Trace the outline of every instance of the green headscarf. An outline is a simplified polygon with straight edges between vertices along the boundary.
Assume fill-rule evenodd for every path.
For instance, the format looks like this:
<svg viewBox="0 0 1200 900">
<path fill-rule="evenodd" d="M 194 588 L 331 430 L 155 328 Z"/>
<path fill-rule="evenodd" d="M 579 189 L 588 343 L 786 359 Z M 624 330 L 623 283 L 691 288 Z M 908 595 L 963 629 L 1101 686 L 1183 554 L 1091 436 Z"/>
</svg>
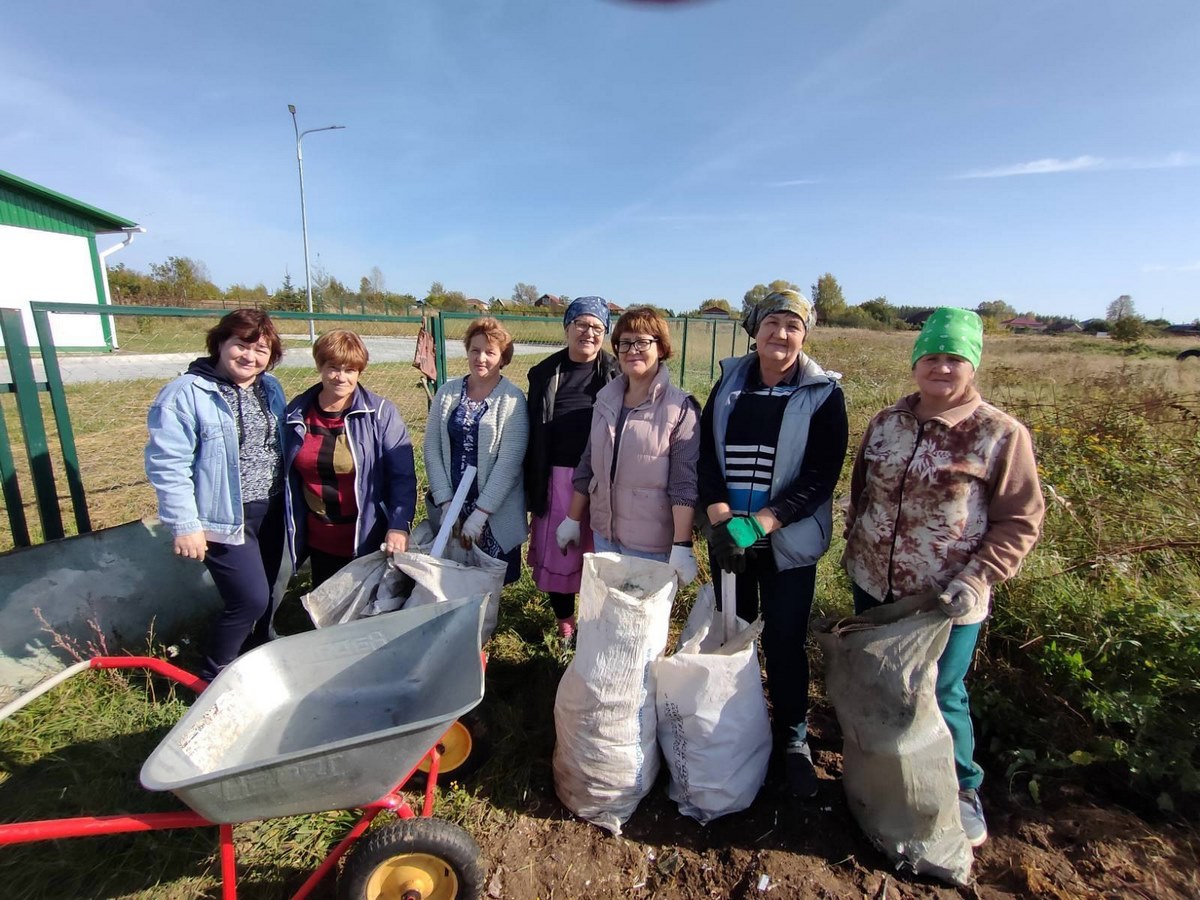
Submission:
<svg viewBox="0 0 1200 900">
<path fill-rule="evenodd" d="M 983 322 L 975 312 L 963 309 L 943 307 L 935 310 L 926 321 L 913 347 L 911 362 L 914 367 L 920 358 L 932 354 L 945 353 L 958 356 L 970 362 L 974 368 L 978 369 L 982 354 Z"/>
<path fill-rule="evenodd" d="M 816 317 L 814 305 L 798 291 L 788 289 L 770 293 L 756 304 L 744 317 L 741 324 L 743 328 L 751 337 L 755 337 L 760 324 L 769 315 L 780 312 L 790 312 L 800 317 L 807 332 L 815 323 Z"/>
</svg>

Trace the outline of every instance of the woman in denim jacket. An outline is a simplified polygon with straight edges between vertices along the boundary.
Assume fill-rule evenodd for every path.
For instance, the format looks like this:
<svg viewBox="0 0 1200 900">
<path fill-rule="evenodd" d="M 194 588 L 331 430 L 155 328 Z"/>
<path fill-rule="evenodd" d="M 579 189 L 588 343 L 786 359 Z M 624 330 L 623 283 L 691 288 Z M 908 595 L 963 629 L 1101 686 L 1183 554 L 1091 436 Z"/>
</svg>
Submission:
<svg viewBox="0 0 1200 900">
<path fill-rule="evenodd" d="M 266 312 L 242 308 L 225 315 L 207 335 L 208 356 L 193 361 L 187 372 L 160 390 L 149 411 L 145 469 L 158 497 L 159 517 L 172 531 L 175 554 L 204 563 L 212 576 L 224 605 L 208 637 L 200 676 L 211 681 L 233 658 L 269 640 L 273 610 L 272 595 L 283 555 L 286 494 L 282 474 L 281 437 L 285 397 L 278 380 L 266 372 L 282 358 L 282 341 Z"/>
</svg>

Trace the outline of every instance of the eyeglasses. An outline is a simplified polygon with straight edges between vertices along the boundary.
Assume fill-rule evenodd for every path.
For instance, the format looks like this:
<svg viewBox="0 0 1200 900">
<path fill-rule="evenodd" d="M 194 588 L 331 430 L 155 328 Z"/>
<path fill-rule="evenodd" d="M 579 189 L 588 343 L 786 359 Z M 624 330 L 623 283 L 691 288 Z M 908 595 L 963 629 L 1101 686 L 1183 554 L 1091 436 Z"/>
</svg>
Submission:
<svg viewBox="0 0 1200 900">
<path fill-rule="evenodd" d="M 572 325 L 581 334 L 603 335 L 606 331 L 603 325 L 591 325 L 577 321 L 573 321 Z"/>
<path fill-rule="evenodd" d="M 649 349 L 651 345 L 657 343 L 658 338 L 641 338 L 633 340 L 619 340 L 614 343 L 615 350 L 619 354 L 631 351 L 640 352 L 644 352 Z"/>
</svg>

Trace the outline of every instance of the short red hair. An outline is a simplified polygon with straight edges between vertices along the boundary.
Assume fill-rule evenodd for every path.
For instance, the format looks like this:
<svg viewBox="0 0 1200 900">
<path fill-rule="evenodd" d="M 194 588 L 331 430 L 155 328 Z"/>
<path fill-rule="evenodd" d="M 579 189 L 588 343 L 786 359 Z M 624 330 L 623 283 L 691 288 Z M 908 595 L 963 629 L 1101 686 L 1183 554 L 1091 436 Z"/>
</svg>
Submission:
<svg viewBox="0 0 1200 900">
<path fill-rule="evenodd" d="M 513 338 L 494 317 L 482 317 L 472 321 L 466 331 L 463 341 L 465 349 L 469 350 L 472 340 L 479 335 L 484 335 L 489 344 L 499 347 L 501 352 L 501 367 L 505 366 L 511 362 L 513 355 Z"/>
<path fill-rule="evenodd" d="M 665 361 L 671 359 L 672 353 L 668 324 L 662 316 L 650 307 L 633 307 L 622 314 L 613 328 L 611 339 L 614 350 L 618 341 L 625 332 L 651 335 L 656 339 L 660 360 Z"/>
<path fill-rule="evenodd" d="M 282 342 L 274 325 L 267 313 L 253 308 L 239 308 L 225 315 L 206 335 L 206 346 L 211 360 L 215 362 L 219 356 L 222 345 L 232 338 L 254 345 L 260 340 L 265 340 L 270 349 L 270 355 L 266 369 L 271 370 L 283 356 Z"/>
</svg>

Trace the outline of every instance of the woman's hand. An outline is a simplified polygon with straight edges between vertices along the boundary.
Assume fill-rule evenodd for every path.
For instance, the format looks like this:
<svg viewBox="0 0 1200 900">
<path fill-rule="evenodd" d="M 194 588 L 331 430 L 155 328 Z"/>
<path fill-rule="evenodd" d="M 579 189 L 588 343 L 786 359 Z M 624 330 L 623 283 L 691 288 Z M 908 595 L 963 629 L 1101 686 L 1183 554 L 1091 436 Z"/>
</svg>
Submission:
<svg viewBox="0 0 1200 900">
<path fill-rule="evenodd" d="M 940 610 L 949 618 L 954 619 L 960 618 L 972 612 L 981 599 L 977 589 L 962 581 L 956 580 L 951 582 L 943 592 L 937 597 Z"/>
<path fill-rule="evenodd" d="M 680 587 L 686 586 L 694 581 L 698 575 L 698 568 L 692 547 L 675 545 L 670 551 L 669 564 L 675 571 Z"/>
<path fill-rule="evenodd" d="M 408 544 L 409 536 L 408 532 L 401 530 L 389 530 L 380 549 L 388 554 L 400 552 L 406 552 Z"/>
<path fill-rule="evenodd" d="M 555 535 L 556 541 L 562 553 L 566 555 L 569 545 L 580 543 L 580 522 L 567 516 L 559 525 L 556 530 Z"/>
<path fill-rule="evenodd" d="M 461 530 L 461 535 L 466 539 L 476 544 L 482 536 L 483 529 L 487 521 L 490 514 L 477 506 L 463 524 Z"/>
<path fill-rule="evenodd" d="M 174 551 L 176 555 L 203 561 L 207 548 L 207 541 L 202 531 L 175 536 L 174 541 Z"/>
</svg>

